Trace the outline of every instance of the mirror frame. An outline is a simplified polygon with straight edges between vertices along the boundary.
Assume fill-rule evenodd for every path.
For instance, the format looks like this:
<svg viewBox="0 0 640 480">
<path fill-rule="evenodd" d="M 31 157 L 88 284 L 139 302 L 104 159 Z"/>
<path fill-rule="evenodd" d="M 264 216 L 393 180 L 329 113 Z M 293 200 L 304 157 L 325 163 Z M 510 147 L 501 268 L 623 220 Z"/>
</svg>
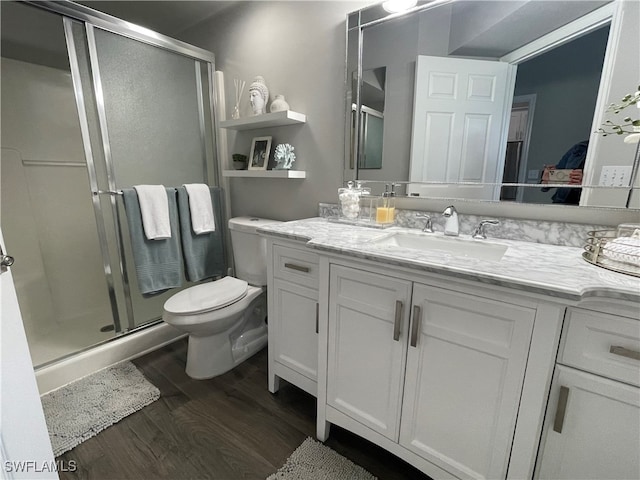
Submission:
<svg viewBox="0 0 640 480">
<path fill-rule="evenodd" d="M 623 0 L 613 0 L 608 3 L 547 34 L 542 37 L 503 56 L 498 60 L 514 64 L 519 64 L 547 52 L 572 40 L 609 24 L 610 30 L 592 124 L 589 149 L 585 164 L 585 180 L 582 186 L 581 206 L 604 206 L 612 208 L 636 208 L 635 203 L 640 204 L 638 165 L 640 160 L 640 144 L 632 157 L 632 169 L 631 180 L 628 186 L 607 188 L 595 184 L 596 177 L 595 156 L 602 153 L 602 135 L 595 133 L 603 122 L 606 109 L 611 101 L 612 80 L 617 52 L 620 45 L 620 31 L 622 27 Z M 418 6 L 401 13 L 389 14 L 384 11 L 381 4 L 372 5 L 348 14 L 346 25 L 346 45 L 345 68 L 346 73 L 345 152 L 343 175 L 344 182 L 357 179 L 359 162 L 362 155 L 362 140 L 360 124 L 361 94 L 363 78 L 363 66 L 364 30 L 370 27 L 416 13 L 420 13 L 455 2 L 457 0 L 436 0 L 426 3 L 420 1 Z M 604 205 L 590 203 L 594 190 L 602 200 L 604 194 L 613 196 L 614 200 Z M 395 183 L 399 185 L 418 182 L 386 180 L 359 180 L 364 184 L 376 184 Z M 514 186 L 529 188 L 540 188 L 540 184 L 522 183 L 495 183 L 495 187 Z M 487 200 L 482 202 L 498 204 L 507 203 L 496 200 Z M 352 68 L 351 57 L 355 57 L 356 69 Z M 548 207 L 552 204 L 529 204 Z M 423 200 L 436 197 L 418 197 Z M 464 199 L 454 199 L 458 201 L 472 201 Z M 515 75 L 511 80 L 515 85 Z M 414 201 L 419 199 L 407 197 Z"/>
</svg>

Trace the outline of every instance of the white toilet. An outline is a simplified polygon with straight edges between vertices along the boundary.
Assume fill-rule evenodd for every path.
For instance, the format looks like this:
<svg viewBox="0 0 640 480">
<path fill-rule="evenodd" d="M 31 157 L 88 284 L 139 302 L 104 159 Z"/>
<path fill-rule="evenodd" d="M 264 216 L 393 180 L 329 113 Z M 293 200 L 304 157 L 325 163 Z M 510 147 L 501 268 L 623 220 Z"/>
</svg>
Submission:
<svg viewBox="0 0 640 480">
<path fill-rule="evenodd" d="M 182 290 L 167 300 L 164 305 L 163 321 L 189 334 L 186 374 L 195 379 L 206 379 L 225 373 L 267 345 L 266 264 L 267 259 L 266 240 L 255 231 L 260 227 L 278 221 L 246 217 L 239 217 L 228 220 L 234 255 L 236 278 L 228 276 L 216 281 L 201 284 Z"/>
</svg>

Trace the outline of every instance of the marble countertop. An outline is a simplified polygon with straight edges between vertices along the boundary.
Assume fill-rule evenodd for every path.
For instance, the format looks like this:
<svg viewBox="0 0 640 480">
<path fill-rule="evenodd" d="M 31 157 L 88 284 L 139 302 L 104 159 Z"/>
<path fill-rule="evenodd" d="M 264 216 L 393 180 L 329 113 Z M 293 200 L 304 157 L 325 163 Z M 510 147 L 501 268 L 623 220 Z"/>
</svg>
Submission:
<svg viewBox="0 0 640 480">
<path fill-rule="evenodd" d="M 421 230 L 396 227 L 378 229 L 331 222 L 322 218 L 311 218 L 267 225 L 258 229 L 259 233 L 304 242 L 308 248 L 395 265 L 495 285 L 576 301 L 592 298 L 619 299 L 640 302 L 640 278 L 615 272 L 590 264 L 583 259 L 581 248 L 490 238 L 483 240 L 474 240 L 469 236 L 461 235 L 454 240 L 473 242 L 486 242 L 508 246 L 507 250 L 499 262 L 444 254 L 440 251 L 426 251 L 407 248 L 385 246 L 375 241 L 396 232 L 417 233 Z M 427 235 L 443 237 L 442 232 Z"/>
</svg>

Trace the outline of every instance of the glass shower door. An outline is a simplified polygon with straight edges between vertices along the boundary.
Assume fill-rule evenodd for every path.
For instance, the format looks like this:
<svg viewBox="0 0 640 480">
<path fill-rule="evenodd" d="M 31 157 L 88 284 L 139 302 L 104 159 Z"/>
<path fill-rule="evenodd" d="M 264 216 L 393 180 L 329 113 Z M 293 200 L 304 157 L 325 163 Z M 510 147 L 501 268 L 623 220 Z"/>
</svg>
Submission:
<svg viewBox="0 0 640 480">
<path fill-rule="evenodd" d="M 163 303 L 172 292 L 146 299 L 138 292 L 122 197 L 115 192 L 137 184 L 162 184 L 172 188 L 187 183 L 217 184 L 212 97 L 213 54 L 153 33 L 139 32 L 128 25 L 74 4 L 45 3 L 37 6 L 16 2 L 0 2 L 2 49 L 2 102 L 1 221 L 7 247 L 16 258 L 12 271 L 34 364 L 38 367 L 76 353 L 128 331 L 162 318 Z"/>
<path fill-rule="evenodd" d="M 209 73 L 208 63 L 91 26 L 87 26 L 87 37 L 92 78 L 107 174 L 99 186 L 101 192 L 114 192 L 140 184 L 160 184 L 171 188 L 187 183 L 213 183 L 214 176 L 208 167 L 213 165 L 213 130 L 210 117 L 205 114 L 209 109 Z M 122 263 L 124 290 L 129 329 L 161 318 L 163 304 L 176 290 L 152 297 L 142 297 L 138 288 L 122 197 L 111 194 L 101 200 L 109 202 Z"/>
<path fill-rule="evenodd" d="M 112 307 L 106 282 L 96 221 L 91 201 L 88 169 L 85 158 L 61 16 L 16 2 L 1 2 L 1 29 L 2 49 L 1 220 L 7 248 L 16 259 L 12 271 L 33 364 L 39 366 L 76 352 L 113 337 L 113 324 Z"/>
</svg>

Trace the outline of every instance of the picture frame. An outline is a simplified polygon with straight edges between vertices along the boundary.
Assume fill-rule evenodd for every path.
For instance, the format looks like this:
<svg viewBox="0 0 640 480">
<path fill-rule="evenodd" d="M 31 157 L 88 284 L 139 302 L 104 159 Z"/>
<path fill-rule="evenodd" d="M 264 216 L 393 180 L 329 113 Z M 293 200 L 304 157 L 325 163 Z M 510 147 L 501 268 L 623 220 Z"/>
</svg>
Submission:
<svg viewBox="0 0 640 480">
<path fill-rule="evenodd" d="M 272 140 L 272 136 L 266 136 L 262 137 L 254 137 L 252 140 L 248 168 L 250 170 L 266 170 L 269 163 L 270 153 Z"/>
</svg>

